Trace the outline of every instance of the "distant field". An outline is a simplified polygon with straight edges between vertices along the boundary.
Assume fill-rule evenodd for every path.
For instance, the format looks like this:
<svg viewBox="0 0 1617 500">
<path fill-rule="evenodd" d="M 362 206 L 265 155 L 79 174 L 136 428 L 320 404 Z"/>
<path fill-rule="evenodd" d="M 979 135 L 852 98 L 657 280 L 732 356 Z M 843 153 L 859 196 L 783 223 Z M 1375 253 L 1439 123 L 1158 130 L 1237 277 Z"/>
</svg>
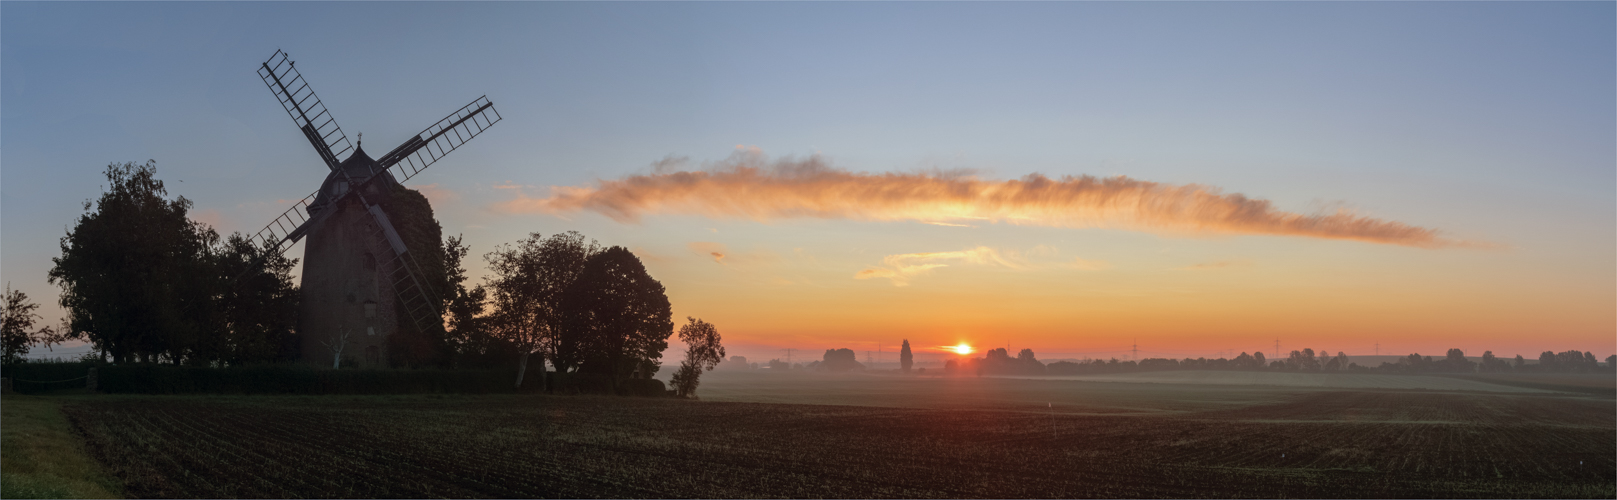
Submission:
<svg viewBox="0 0 1617 500">
<path fill-rule="evenodd" d="M 1308 387 L 1342 389 L 1416 389 L 1450 391 L 1521 392 L 1543 392 L 1538 389 L 1489 383 L 1484 379 L 1462 379 L 1438 376 L 1416 375 L 1343 373 L 1288 373 L 1245 371 L 1156 371 L 1121 374 L 1071 376 L 1067 377 L 1037 377 L 1051 379 L 1108 382 L 1161 383 L 1209 385 L 1264 385 L 1290 387 Z"/>
<path fill-rule="evenodd" d="M 1550 394 L 1547 390 L 1446 377 L 1424 376 L 1339 374 L 1287 374 L 1258 372 L 1172 371 L 1074 377 L 977 377 L 909 376 L 866 373 L 780 373 L 762 371 L 716 371 L 704 376 L 700 396 L 707 400 L 720 401 L 930 408 L 990 407 L 1008 409 L 1044 409 L 1053 404 L 1057 411 L 1076 413 L 1164 413 L 1198 411 L 1272 403 L 1298 392 L 1350 389 L 1423 390 Z"/>
<path fill-rule="evenodd" d="M 1617 377 L 1612 374 L 1548 373 L 1481 373 L 1477 374 L 1456 375 L 1453 377 L 1481 381 L 1493 384 L 1507 385 L 1558 391 L 1580 392 L 1598 394 L 1610 394 L 1617 395 Z"/>
<path fill-rule="evenodd" d="M 1529 393 L 1208 386 L 966 378 L 946 381 L 849 376 L 818 378 L 826 389 L 812 392 L 795 380 L 760 381 L 763 390 L 743 389 L 741 381 L 718 377 L 700 390 L 706 401 L 539 395 L 443 396 L 84 396 L 64 398 L 64 410 L 94 455 L 138 497 L 1116 497 L 1617 497 L 1617 418 L 1610 398 Z M 719 402 L 722 397 L 756 397 L 771 390 L 792 389 L 776 397 L 823 401 L 859 386 L 847 399 L 933 407 L 909 408 Z M 1029 398 L 1056 393 L 1066 395 L 1053 411 Z M 932 391 L 905 399 L 904 391 L 930 387 Z"/>
</svg>

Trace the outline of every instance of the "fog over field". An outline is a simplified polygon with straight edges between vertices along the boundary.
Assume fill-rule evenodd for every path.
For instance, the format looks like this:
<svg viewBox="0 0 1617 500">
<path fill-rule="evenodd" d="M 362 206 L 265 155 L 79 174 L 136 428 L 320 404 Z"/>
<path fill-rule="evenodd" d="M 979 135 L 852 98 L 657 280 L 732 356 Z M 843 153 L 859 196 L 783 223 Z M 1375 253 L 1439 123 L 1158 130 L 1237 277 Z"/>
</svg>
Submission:
<svg viewBox="0 0 1617 500">
<path fill-rule="evenodd" d="M 1495 394 L 1503 396 L 1554 396 L 1562 393 L 1550 389 L 1507 385 L 1451 377 L 1366 374 L 1326 374 L 1210 371 L 1172 371 L 1057 377 L 906 376 L 881 372 L 843 373 L 720 370 L 705 375 L 700 395 L 703 400 L 716 401 L 924 408 L 1019 409 L 1067 413 L 1126 414 L 1148 414 L 1230 409 L 1273 403 L 1302 394 L 1347 391 L 1418 391 Z"/>
</svg>

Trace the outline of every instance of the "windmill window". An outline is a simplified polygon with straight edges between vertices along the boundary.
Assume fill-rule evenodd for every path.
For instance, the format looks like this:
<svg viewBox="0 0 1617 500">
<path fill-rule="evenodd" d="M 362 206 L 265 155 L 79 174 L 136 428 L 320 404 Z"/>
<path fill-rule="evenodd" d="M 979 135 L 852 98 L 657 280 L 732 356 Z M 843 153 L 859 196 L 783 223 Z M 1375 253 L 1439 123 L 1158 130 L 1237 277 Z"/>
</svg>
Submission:
<svg viewBox="0 0 1617 500">
<path fill-rule="evenodd" d="M 338 180 L 334 185 L 334 195 L 339 196 L 344 195 L 348 190 L 348 182 L 345 180 Z"/>
<path fill-rule="evenodd" d="M 367 327 L 367 335 L 370 336 L 374 336 L 375 332 L 374 327 Z"/>
<path fill-rule="evenodd" d="M 376 318 L 376 303 L 372 301 L 366 301 L 364 304 L 364 313 L 366 318 Z"/>
</svg>

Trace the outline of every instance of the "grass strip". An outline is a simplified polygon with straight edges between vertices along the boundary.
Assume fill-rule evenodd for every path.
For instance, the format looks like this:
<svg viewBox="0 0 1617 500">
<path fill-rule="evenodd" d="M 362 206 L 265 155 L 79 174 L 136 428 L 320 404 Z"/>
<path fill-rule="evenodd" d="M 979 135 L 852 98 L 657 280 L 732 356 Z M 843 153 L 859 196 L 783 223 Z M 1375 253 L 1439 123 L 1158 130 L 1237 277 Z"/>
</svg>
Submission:
<svg viewBox="0 0 1617 500">
<path fill-rule="evenodd" d="M 48 397 L 7 394 L 0 401 L 0 460 L 0 498 L 119 498 L 121 491 L 118 483 L 105 473 L 100 466 L 86 454 L 82 440 L 73 433 L 67 420 L 59 408 L 60 399 Z"/>
</svg>

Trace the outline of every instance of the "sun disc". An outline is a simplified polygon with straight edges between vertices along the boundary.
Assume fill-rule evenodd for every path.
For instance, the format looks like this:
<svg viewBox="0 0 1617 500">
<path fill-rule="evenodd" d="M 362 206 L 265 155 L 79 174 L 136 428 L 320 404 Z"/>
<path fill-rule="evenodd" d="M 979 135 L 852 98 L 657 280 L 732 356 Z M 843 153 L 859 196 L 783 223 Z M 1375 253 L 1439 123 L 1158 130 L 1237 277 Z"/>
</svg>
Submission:
<svg viewBox="0 0 1617 500">
<path fill-rule="evenodd" d="M 954 346 L 954 349 L 957 353 L 962 355 L 972 353 L 972 348 L 968 345 L 963 343 L 958 345 Z"/>
</svg>

